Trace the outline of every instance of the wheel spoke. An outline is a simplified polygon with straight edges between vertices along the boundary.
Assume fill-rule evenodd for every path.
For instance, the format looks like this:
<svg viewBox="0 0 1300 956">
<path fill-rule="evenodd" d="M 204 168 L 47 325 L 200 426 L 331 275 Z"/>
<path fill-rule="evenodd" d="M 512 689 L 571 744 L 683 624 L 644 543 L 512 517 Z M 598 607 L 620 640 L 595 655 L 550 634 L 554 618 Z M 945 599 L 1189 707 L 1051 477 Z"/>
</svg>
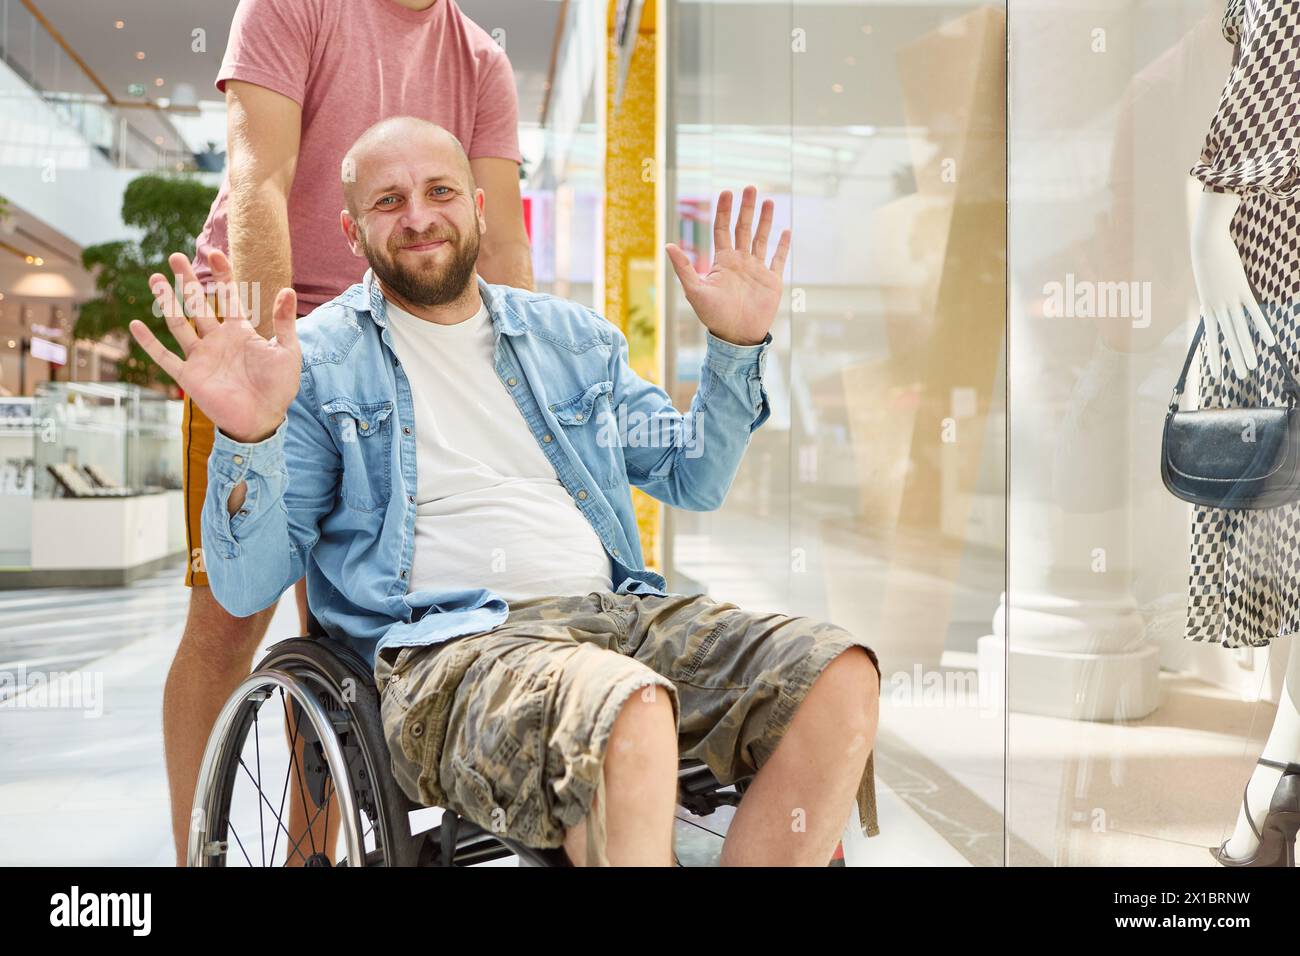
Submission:
<svg viewBox="0 0 1300 956">
<path fill-rule="evenodd" d="M 278 835 L 282 830 L 286 835 L 286 844 L 292 839 L 292 835 L 283 821 L 282 816 L 278 815 L 263 791 L 254 785 L 260 798 L 259 807 L 259 815 L 261 812 L 263 802 L 269 808 L 277 821 L 276 842 L 273 842 L 272 853 L 273 858 Z M 240 765 L 248 775 L 250 779 L 254 779 L 252 773 L 248 768 L 245 762 L 240 758 Z M 298 844 L 294 844 L 295 849 Z M 264 857 L 264 866 L 266 865 Z"/>
<path fill-rule="evenodd" d="M 256 785 L 259 792 L 261 792 L 260 736 L 258 719 L 260 711 L 260 705 L 253 711 L 253 733 L 255 744 L 257 771 Z M 262 804 L 260 800 L 258 806 L 260 839 L 262 859 L 262 866 L 266 867 L 266 855 L 264 821 Z"/>
<path fill-rule="evenodd" d="M 248 865 L 251 869 L 252 864 L 244 847 L 233 825 L 234 824 L 227 820 L 227 829 L 231 835 L 233 835 L 238 846 L 243 854 Z"/>
</svg>

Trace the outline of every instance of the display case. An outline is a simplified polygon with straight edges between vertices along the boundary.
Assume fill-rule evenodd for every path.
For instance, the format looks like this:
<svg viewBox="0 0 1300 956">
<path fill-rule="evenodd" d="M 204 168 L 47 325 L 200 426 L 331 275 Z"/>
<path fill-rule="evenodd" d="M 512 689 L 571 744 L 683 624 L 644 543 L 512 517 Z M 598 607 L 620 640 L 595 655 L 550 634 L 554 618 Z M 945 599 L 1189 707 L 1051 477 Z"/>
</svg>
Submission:
<svg viewBox="0 0 1300 956">
<path fill-rule="evenodd" d="M 8 469 L 7 459 L 22 460 L 16 443 L 0 462 L 30 489 L 28 571 L 45 573 L 41 583 L 113 584 L 128 580 L 153 568 L 184 548 L 181 476 L 180 403 L 134 385 L 115 383 L 56 383 L 41 384 L 32 400 L 24 431 L 15 412 L 9 433 L 25 438 L 29 467 Z M 5 545 L 17 552 L 20 529 L 14 528 Z"/>
<path fill-rule="evenodd" d="M 26 566 L 30 559 L 32 488 L 34 477 L 34 400 L 30 397 L 0 398 L 0 567 Z"/>
<path fill-rule="evenodd" d="M 35 421 L 34 492 L 38 499 L 118 496 L 148 494 L 181 489 L 180 403 L 136 386 L 117 383 L 48 383 L 38 388 L 33 411 Z"/>
</svg>

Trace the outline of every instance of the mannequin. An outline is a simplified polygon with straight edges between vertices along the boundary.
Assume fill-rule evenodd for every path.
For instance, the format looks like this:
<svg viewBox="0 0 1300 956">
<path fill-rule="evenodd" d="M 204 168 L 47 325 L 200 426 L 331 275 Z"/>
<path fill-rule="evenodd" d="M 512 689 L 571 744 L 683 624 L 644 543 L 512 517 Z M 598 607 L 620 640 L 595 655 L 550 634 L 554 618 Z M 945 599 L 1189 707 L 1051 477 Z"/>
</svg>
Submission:
<svg viewBox="0 0 1300 956">
<path fill-rule="evenodd" d="M 1223 36 L 1235 45 L 1233 64 L 1200 159 L 1190 173 L 1203 183 L 1192 232 L 1191 255 L 1205 332 L 1201 363 L 1200 408 L 1282 403 L 1281 370 L 1267 346 L 1277 343 L 1294 372 L 1300 372 L 1300 250 L 1295 223 L 1300 213 L 1300 83 L 1292 67 L 1300 55 L 1300 0 L 1228 0 Z M 1295 866 L 1294 840 L 1300 825 L 1300 652 L 1294 632 L 1300 631 L 1300 508 L 1300 504 L 1259 511 L 1227 511 L 1195 505 L 1187 638 L 1232 647 L 1268 645 L 1273 639 L 1292 636 L 1282 698 L 1262 755 L 1246 786 L 1233 836 L 1210 852 L 1226 866 Z M 1227 351 L 1230 368 L 1225 370 L 1222 352 Z"/>
</svg>

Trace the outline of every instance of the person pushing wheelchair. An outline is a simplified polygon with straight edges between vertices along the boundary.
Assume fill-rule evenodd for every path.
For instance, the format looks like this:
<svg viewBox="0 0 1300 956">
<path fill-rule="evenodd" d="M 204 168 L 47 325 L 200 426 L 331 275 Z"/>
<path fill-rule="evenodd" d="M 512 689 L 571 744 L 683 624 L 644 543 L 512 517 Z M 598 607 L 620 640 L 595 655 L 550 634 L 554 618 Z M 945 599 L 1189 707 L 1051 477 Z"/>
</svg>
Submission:
<svg viewBox="0 0 1300 956">
<path fill-rule="evenodd" d="M 755 224 L 756 189 L 746 186 L 732 233 L 732 193 L 724 190 L 716 203 L 713 268 L 701 277 L 679 246 L 665 247 L 684 294 L 707 331 L 700 385 L 686 413 L 677 412 L 666 392 L 632 372 L 622 330 L 578 302 L 486 282 L 475 273 L 486 203 L 458 140 L 441 126 L 410 116 L 377 122 L 356 140 L 342 163 L 342 238 L 370 266 L 363 280 L 296 322 L 293 289 L 276 294 L 269 340 L 243 315 L 228 259 L 215 252 L 211 264 L 224 318 L 218 321 L 184 254 L 170 257 L 177 291 L 158 273 L 150 286 L 185 357 L 170 353 L 141 321 L 130 332 L 216 425 L 201 521 L 208 578 L 218 603 L 241 618 L 265 609 L 305 573 L 310 608 L 326 632 L 356 648 L 373 667 L 395 780 L 418 803 L 452 808 L 488 831 L 535 847 L 562 847 L 576 865 L 671 865 L 678 759 L 701 759 L 723 785 L 755 773 L 729 826 L 722 865 L 827 865 L 855 799 L 865 835 L 879 834 L 873 767 L 881 682 L 878 657 L 864 640 L 827 621 L 747 610 L 700 595 L 668 594 L 664 578 L 644 567 L 630 486 L 680 509 L 711 510 L 722 505 L 753 431 L 770 415 L 762 378 L 791 238 L 785 229 L 765 265 L 774 205 L 766 199 Z M 656 423 L 629 436 L 626 422 Z"/>
</svg>

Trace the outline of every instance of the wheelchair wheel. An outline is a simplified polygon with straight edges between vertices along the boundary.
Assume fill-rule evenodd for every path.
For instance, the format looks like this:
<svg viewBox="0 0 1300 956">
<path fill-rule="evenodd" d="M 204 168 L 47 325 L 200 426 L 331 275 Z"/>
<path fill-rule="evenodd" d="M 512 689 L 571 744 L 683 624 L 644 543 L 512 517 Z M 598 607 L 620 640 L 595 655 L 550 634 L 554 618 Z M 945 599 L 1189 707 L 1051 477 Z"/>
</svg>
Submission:
<svg viewBox="0 0 1300 956">
<path fill-rule="evenodd" d="M 297 638 L 276 643 L 250 676 L 243 681 L 220 712 L 205 750 L 196 790 L 188 852 L 188 865 L 209 867 L 302 865 L 391 866 L 417 865 L 422 839 L 410 835 L 409 812 L 415 807 L 393 780 L 379 713 L 379 702 L 368 666 L 349 648 L 328 638 Z M 287 825 L 290 798 L 298 801 L 310 825 L 300 837 L 291 840 Z M 323 818 L 326 833 L 337 827 L 337 847 L 325 847 L 312 831 Z"/>
</svg>

